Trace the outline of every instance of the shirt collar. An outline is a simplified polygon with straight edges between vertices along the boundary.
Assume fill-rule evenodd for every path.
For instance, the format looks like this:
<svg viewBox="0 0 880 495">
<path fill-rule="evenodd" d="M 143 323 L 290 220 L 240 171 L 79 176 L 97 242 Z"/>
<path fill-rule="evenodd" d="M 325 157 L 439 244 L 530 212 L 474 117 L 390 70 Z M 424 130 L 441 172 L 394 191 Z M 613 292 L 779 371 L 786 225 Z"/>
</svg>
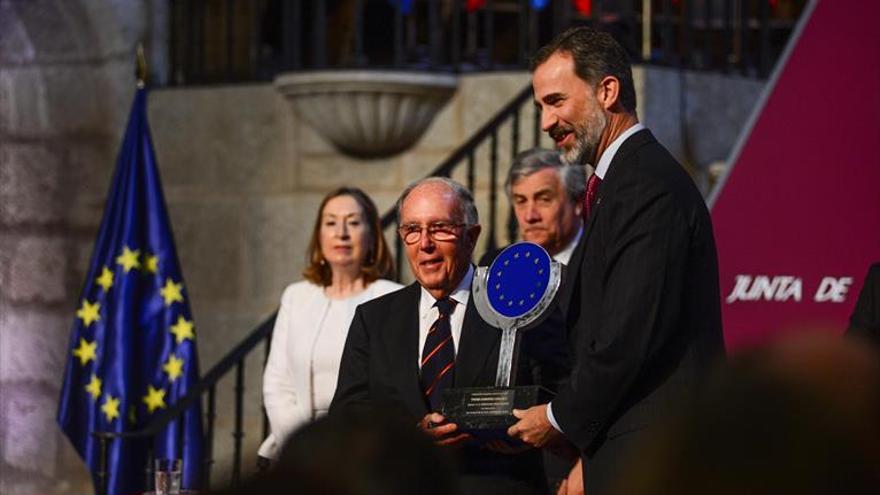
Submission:
<svg viewBox="0 0 880 495">
<path fill-rule="evenodd" d="M 624 141 L 632 135 L 641 130 L 645 129 L 645 126 L 641 123 L 636 123 L 621 134 L 605 149 L 595 168 L 595 173 L 600 179 L 604 179 L 611 162 Z"/>
<path fill-rule="evenodd" d="M 581 224 L 576 234 L 573 238 L 564 249 L 557 253 L 553 258 L 555 260 L 566 265 L 567 265 L 575 248 L 583 233 L 583 225 Z"/>
<path fill-rule="evenodd" d="M 468 266 L 468 270 L 458 285 L 449 295 L 450 298 L 456 301 L 457 305 L 462 307 L 466 307 L 469 300 L 470 290 L 474 275 L 474 268 L 472 264 Z M 436 303 L 436 299 L 424 287 L 420 286 L 421 291 L 420 306 L 420 314 L 423 318 L 430 313 Z"/>
</svg>

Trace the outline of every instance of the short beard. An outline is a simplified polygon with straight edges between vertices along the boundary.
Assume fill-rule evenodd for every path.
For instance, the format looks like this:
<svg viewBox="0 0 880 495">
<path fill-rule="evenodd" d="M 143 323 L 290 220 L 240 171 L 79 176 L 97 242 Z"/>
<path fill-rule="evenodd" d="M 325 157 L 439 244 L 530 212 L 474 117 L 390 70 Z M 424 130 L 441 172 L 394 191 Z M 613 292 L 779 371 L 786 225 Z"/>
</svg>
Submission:
<svg viewBox="0 0 880 495">
<path fill-rule="evenodd" d="M 595 108 L 595 110 L 585 123 L 575 125 L 575 143 L 572 148 L 566 151 L 561 154 L 561 160 L 567 165 L 586 165 L 597 166 L 590 161 L 597 160 L 596 152 L 603 132 L 607 124 L 607 119 L 604 113 L 599 108 Z"/>
</svg>

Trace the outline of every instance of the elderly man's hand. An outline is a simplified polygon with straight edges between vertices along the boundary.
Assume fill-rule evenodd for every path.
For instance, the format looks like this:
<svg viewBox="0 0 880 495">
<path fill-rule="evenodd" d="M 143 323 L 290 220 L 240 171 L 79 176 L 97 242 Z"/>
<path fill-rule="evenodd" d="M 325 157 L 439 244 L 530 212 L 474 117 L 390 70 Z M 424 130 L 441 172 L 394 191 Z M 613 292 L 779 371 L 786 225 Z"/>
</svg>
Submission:
<svg viewBox="0 0 880 495">
<path fill-rule="evenodd" d="M 552 425 L 547 417 L 547 405 L 543 404 L 524 410 L 513 409 L 513 415 L 520 420 L 510 427 L 507 432 L 509 436 L 519 439 L 526 443 L 538 448 L 543 447 L 551 442 L 561 439 L 561 435 Z"/>
<path fill-rule="evenodd" d="M 438 413 L 429 413 L 422 418 L 418 423 L 418 427 L 430 437 L 437 445 L 452 446 L 459 445 L 464 443 L 473 437 L 469 434 L 457 432 L 457 424 L 447 422 L 444 416 Z"/>
<path fill-rule="evenodd" d="M 584 489 L 582 461 L 579 459 L 574 465 L 570 471 L 566 479 L 561 482 L 557 489 L 556 495 L 584 495 L 585 491 Z"/>
</svg>

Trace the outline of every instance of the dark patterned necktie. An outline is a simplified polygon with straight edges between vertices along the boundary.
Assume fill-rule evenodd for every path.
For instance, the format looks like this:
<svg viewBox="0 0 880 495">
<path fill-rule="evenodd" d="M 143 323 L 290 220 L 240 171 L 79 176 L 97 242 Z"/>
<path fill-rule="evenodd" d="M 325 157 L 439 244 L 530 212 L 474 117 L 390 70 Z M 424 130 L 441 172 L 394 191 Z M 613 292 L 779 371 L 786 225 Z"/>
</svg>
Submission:
<svg viewBox="0 0 880 495">
<path fill-rule="evenodd" d="M 434 305 L 438 308 L 439 316 L 429 329 L 422 354 L 421 365 L 421 387 L 431 411 L 440 411 L 442 391 L 453 384 L 455 353 L 451 330 L 450 317 L 457 302 L 446 297 L 437 301 Z"/>
<path fill-rule="evenodd" d="M 599 185 L 600 185 L 602 181 L 594 172 L 587 181 L 585 199 L 584 197 L 583 214 L 584 220 L 588 220 L 590 216 L 592 208 L 594 207 Z"/>
</svg>

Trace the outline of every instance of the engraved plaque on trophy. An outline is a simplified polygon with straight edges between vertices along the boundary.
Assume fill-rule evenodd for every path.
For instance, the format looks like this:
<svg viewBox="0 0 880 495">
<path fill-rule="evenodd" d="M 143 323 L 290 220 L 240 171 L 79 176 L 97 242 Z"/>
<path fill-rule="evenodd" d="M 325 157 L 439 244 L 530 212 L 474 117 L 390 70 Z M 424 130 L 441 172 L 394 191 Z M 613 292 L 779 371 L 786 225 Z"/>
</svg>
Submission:
<svg viewBox="0 0 880 495">
<path fill-rule="evenodd" d="M 528 242 L 520 242 L 512 245 L 502 251 L 489 267 L 477 267 L 471 291 L 476 308 L 484 321 L 502 331 L 495 387 L 455 388 L 444 390 L 442 414 L 450 421 L 457 424 L 459 429 L 483 438 L 504 437 L 506 429 L 518 420 L 512 415 L 512 409 L 524 409 L 550 400 L 551 392 L 537 385 L 516 386 L 515 381 L 518 352 L 518 334 L 536 326 L 545 316 L 558 290 L 562 277 L 562 264 L 554 261 L 541 246 Z"/>
</svg>

